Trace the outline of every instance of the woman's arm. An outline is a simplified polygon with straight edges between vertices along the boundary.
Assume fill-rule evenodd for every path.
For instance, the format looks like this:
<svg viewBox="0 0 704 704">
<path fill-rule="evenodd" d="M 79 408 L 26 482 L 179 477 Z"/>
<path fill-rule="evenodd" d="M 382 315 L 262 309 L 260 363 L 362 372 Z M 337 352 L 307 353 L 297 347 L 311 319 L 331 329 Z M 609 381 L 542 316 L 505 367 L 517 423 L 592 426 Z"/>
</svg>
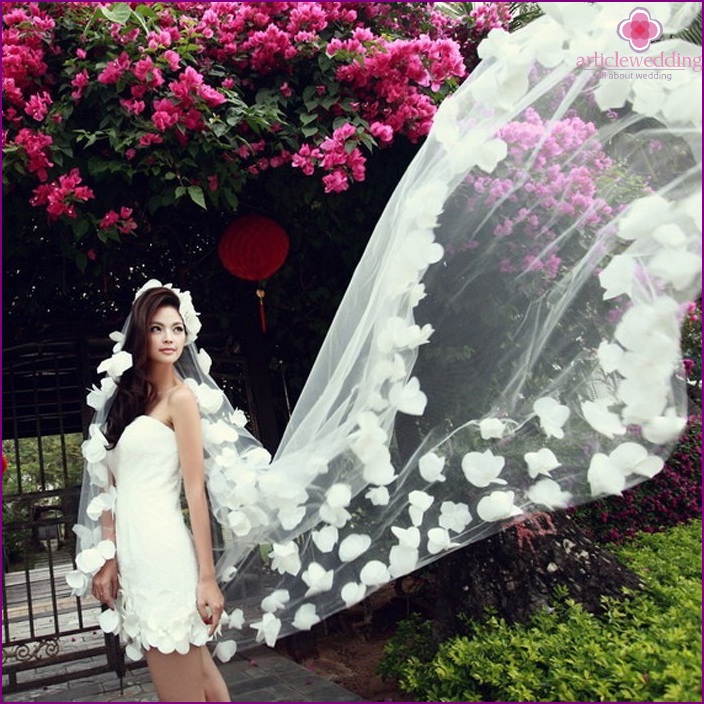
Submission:
<svg viewBox="0 0 704 704">
<path fill-rule="evenodd" d="M 224 598 L 217 584 L 213 559 L 209 512 L 205 485 L 201 421 L 195 397 L 188 387 L 179 387 L 169 398 L 169 409 L 176 436 L 180 463 L 188 507 L 199 573 L 197 593 L 197 607 L 205 623 L 210 625 L 209 634 L 213 633 L 217 627 L 224 607 Z"/>
</svg>

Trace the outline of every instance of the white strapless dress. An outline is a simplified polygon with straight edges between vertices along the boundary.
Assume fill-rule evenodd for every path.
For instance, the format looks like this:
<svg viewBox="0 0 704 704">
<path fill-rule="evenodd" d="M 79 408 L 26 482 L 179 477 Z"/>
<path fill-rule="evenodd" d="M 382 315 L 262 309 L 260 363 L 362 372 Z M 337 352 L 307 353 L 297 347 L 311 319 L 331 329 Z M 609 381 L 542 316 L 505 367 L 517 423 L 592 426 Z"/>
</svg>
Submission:
<svg viewBox="0 0 704 704">
<path fill-rule="evenodd" d="M 116 540 L 120 587 L 115 616 L 119 619 L 119 633 L 129 659 L 140 659 L 143 650 L 154 647 L 164 653 L 175 652 L 186 653 L 192 645 L 203 645 L 208 639 L 208 629 L 196 609 L 197 563 L 192 537 L 185 523 L 180 500 L 182 481 L 175 434 L 173 430 L 152 416 L 140 415 L 125 429 L 116 446 L 109 454 L 109 464 L 116 479 L 117 495 L 115 507 Z"/>
</svg>

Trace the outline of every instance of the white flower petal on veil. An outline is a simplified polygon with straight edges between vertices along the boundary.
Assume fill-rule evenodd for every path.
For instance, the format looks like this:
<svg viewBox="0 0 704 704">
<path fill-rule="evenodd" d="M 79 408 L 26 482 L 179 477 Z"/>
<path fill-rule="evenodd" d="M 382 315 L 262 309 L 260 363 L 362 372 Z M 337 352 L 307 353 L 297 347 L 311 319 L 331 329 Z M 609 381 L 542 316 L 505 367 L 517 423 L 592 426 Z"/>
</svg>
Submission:
<svg viewBox="0 0 704 704">
<path fill-rule="evenodd" d="M 552 450 L 548 448 L 542 448 L 535 452 L 529 452 L 524 454 L 524 459 L 527 465 L 529 476 L 535 479 L 540 473 L 549 477 L 552 470 L 561 465 Z"/>
<path fill-rule="evenodd" d="M 252 527 L 249 517 L 242 510 L 235 510 L 228 513 L 228 522 L 231 529 L 236 536 L 241 537 L 248 535 L 252 528 Z"/>
<path fill-rule="evenodd" d="M 108 472 L 108 467 L 106 463 L 102 462 L 86 462 L 86 468 L 90 477 L 91 484 L 98 487 L 107 487 L 109 483 Z"/>
<path fill-rule="evenodd" d="M 339 559 L 343 562 L 350 562 L 356 559 L 367 551 L 372 542 L 370 536 L 363 534 L 350 534 L 341 541 L 338 550 Z"/>
<path fill-rule="evenodd" d="M 661 196 L 656 194 L 635 200 L 629 204 L 623 215 L 618 221 L 618 235 L 621 239 L 632 240 L 650 236 L 654 229 L 661 225 L 670 223 L 672 219 L 673 205 Z"/>
<path fill-rule="evenodd" d="M 390 498 L 389 490 L 384 486 L 378 486 L 370 489 L 365 495 L 365 496 L 373 505 L 378 506 L 388 505 Z"/>
<path fill-rule="evenodd" d="M 678 303 L 668 296 L 659 296 L 650 304 L 637 304 L 627 310 L 618 324 L 615 331 L 615 336 L 618 342 L 629 350 L 638 352 L 649 347 L 653 333 L 659 332 L 673 339 L 678 339 L 679 326 L 677 322 Z"/>
<path fill-rule="evenodd" d="M 316 613 L 316 604 L 308 603 L 300 606 L 296 611 L 293 621 L 294 628 L 301 630 L 310 630 L 315 625 L 321 621 L 321 619 Z"/>
<path fill-rule="evenodd" d="M 121 351 L 114 354 L 109 358 L 103 361 L 97 368 L 97 373 L 107 373 L 113 380 L 117 381 L 127 369 L 131 368 L 133 364 L 132 355 L 125 351 Z"/>
<path fill-rule="evenodd" d="M 287 573 L 296 576 L 301 568 L 301 561 L 298 546 L 294 540 L 283 544 L 273 544 L 271 553 L 270 553 L 272 569 L 282 574 Z"/>
<path fill-rule="evenodd" d="M 110 608 L 101 612 L 101 613 L 98 619 L 101 630 L 106 633 L 117 634 L 119 631 L 121 621 L 119 612 L 115 609 L 110 609 Z"/>
<path fill-rule="evenodd" d="M 228 622 L 228 627 L 234 629 L 241 630 L 244 624 L 244 614 L 242 608 L 235 608 L 227 618 Z"/>
<path fill-rule="evenodd" d="M 680 226 L 674 223 L 667 223 L 656 228 L 652 231 L 651 236 L 654 240 L 663 246 L 671 249 L 678 250 L 686 247 L 687 243 L 687 236 Z"/>
<path fill-rule="evenodd" d="M 603 270 L 599 273 L 598 277 L 601 285 L 604 290 L 603 299 L 608 300 L 616 297 L 620 295 L 625 294 L 631 297 L 636 269 L 636 263 L 632 256 L 624 254 L 620 255 L 616 255 Z"/>
<path fill-rule="evenodd" d="M 223 392 L 218 388 L 212 388 L 204 384 L 199 384 L 193 378 L 188 378 L 183 381 L 195 394 L 198 405 L 203 413 L 209 414 L 217 412 L 221 407 L 225 397 Z"/>
<path fill-rule="evenodd" d="M 340 595 L 346 606 L 348 608 L 363 600 L 366 594 L 366 587 L 362 584 L 352 582 L 348 582 L 341 589 Z"/>
<path fill-rule="evenodd" d="M 521 509 L 514 505 L 515 492 L 511 491 L 493 491 L 489 495 L 482 497 L 477 504 L 476 510 L 478 515 L 483 521 L 490 522 L 499 521 L 519 515 L 523 513 Z"/>
<path fill-rule="evenodd" d="M 111 487 L 110 489 L 99 494 L 91 500 L 86 509 L 86 513 L 88 517 L 95 521 L 99 520 L 102 514 L 107 511 L 113 511 L 116 497 L 115 488 Z"/>
<path fill-rule="evenodd" d="M 384 359 L 379 361 L 372 370 L 372 379 L 379 385 L 388 380 L 393 381 L 398 381 L 406 376 L 406 367 L 403 359 L 399 353 L 393 355 L 393 360 Z"/>
<path fill-rule="evenodd" d="M 312 540 L 315 545 L 321 552 L 326 553 L 331 552 L 338 539 L 339 533 L 337 528 L 333 525 L 328 525 L 317 531 L 312 531 L 311 536 Z"/>
<path fill-rule="evenodd" d="M 417 377 L 413 377 L 405 384 L 394 384 L 389 391 L 389 399 L 392 405 L 398 408 L 399 411 L 411 415 L 419 416 L 423 415 L 427 402 L 427 396 L 420 390 L 420 383 Z"/>
<path fill-rule="evenodd" d="M 442 482 L 446 481 L 446 477 L 442 473 L 445 462 L 445 458 L 440 456 L 433 452 L 428 452 L 419 459 L 418 464 L 419 471 L 424 480 L 430 483 L 437 482 Z"/>
<path fill-rule="evenodd" d="M 633 79 L 618 77 L 612 78 L 600 78 L 599 85 L 594 92 L 594 97 L 597 104 L 601 110 L 606 110 L 616 108 L 622 108 L 629 98 L 633 81 Z"/>
<path fill-rule="evenodd" d="M 397 526 L 391 526 L 392 533 L 398 538 L 400 546 L 406 548 L 417 548 L 420 546 L 421 538 L 420 530 L 414 526 L 404 529 Z"/>
<path fill-rule="evenodd" d="M 82 443 L 81 448 L 82 454 L 86 461 L 92 463 L 98 463 L 105 459 L 107 452 L 108 443 L 107 439 L 96 424 L 89 425 L 89 438 Z"/>
<path fill-rule="evenodd" d="M 350 446 L 353 452 L 364 462 L 369 461 L 377 451 L 380 446 L 383 447 L 388 437 L 387 431 L 380 427 L 378 415 L 370 411 L 366 411 L 359 414 L 356 419 L 359 429 L 350 435 Z"/>
<path fill-rule="evenodd" d="M 639 424 L 644 423 L 655 417 L 661 416 L 668 403 L 669 389 L 668 385 L 659 380 L 651 380 L 648 384 L 644 384 L 642 379 L 635 378 L 625 379 L 617 386 L 617 396 L 626 404 L 621 413 L 624 424 Z"/>
<path fill-rule="evenodd" d="M 326 503 L 333 508 L 346 507 L 350 504 L 352 496 L 351 488 L 348 484 L 338 483 L 331 486 L 326 492 Z"/>
<path fill-rule="evenodd" d="M 548 437 L 552 436 L 560 439 L 564 437 L 564 432 L 562 428 L 571 413 L 569 407 L 559 404 L 559 402 L 550 397 L 542 397 L 534 402 L 533 409 L 538 416 L 540 421 L 541 427 Z"/>
<path fill-rule="evenodd" d="M 669 250 L 660 252 L 653 257 L 648 264 L 648 270 L 671 285 L 677 291 L 686 290 L 701 274 L 701 254 L 696 254 L 686 251 Z"/>
<path fill-rule="evenodd" d="M 422 523 L 424 514 L 434 502 L 434 497 L 427 493 L 419 490 L 413 490 L 408 495 L 408 500 L 410 505 L 408 511 L 414 526 L 418 526 Z"/>
<path fill-rule="evenodd" d="M 602 340 L 597 351 L 597 357 L 601 367 L 606 374 L 611 374 L 617 369 L 624 351 L 619 345 L 610 343 L 606 340 Z"/>
<path fill-rule="evenodd" d="M 390 453 L 387 447 L 383 446 L 377 446 L 375 454 L 366 461 L 363 470 L 363 477 L 366 483 L 382 486 L 385 486 L 393 482 L 396 477 L 395 469 L 391 462 Z"/>
<path fill-rule="evenodd" d="M 384 326 L 379 332 L 376 339 L 377 347 L 382 353 L 388 353 L 395 350 L 414 349 L 423 344 L 427 343 L 432 335 L 433 329 L 430 324 L 425 324 L 422 328 L 415 324 L 409 324 L 402 318 L 398 316 L 390 316 L 385 322 Z"/>
<path fill-rule="evenodd" d="M 288 590 L 282 589 L 275 590 L 261 601 L 261 608 L 263 611 L 272 613 L 278 610 L 285 608 L 287 603 L 290 601 L 290 594 Z"/>
<path fill-rule="evenodd" d="M 609 411 L 609 407 L 613 405 L 613 401 L 609 399 L 598 399 L 595 401 L 586 401 L 581 404 L 582 412 L 586 421 L 598 432 L 607 437 L 613 439 L 615 435 L 622 435 L 626 433 L 626 428 L 623 424 L 619 414 Z"/>
<path fill-rule="evenodd" d="M 332 587 L 334 576 L 334 570 L 326 570 L 323 566 L 316 562 L 311 562 L 306 570 L 302 573 L 301 578 L 305 584 L 309 587 L 305 593 L 305 597 L 312 596 L 324 592 L 329 591 Z"/>
<path fill-rule="evenodd" d="M 306 514 L 306 506 L 292 506 L 279 509 L 278 514 L 278 518 L 282 527 L 286 530 L 291 530 L 297 526 L 302 521 Z"/>
<path fill-rule="evenodd" d="M 331 507 L 325 503 L 320 506 L 319 515 L 321 520 L 336 528 L 342 528 L 351 517 L 351 514 L 344 508 L 340 507 L 336 508 Z"/>
<path fill-rule="evenodd" d="M 633 442 L 626 442 L 621 444 L 610 453 L 609 459 L 612 465 L 618 467 L 625 477 L 631 474 L 636 474 L 650 478 L 662 470 L 664 463 L 663 459 L 653 455 L 649 455 L 646 449 L 637 443 Z"/>
<path fill-rule="evenodd" d="M 546 506 L 550 509 L 563 508 L 567 508 L 572 497 L 571 493 L 563 490 L 557 482 L 550 478 L 543 478 L 530 487 L 526 494 L 527 498 L 534 503 Z"/>
<path fill-rule="evenodd" d="M 479 428 L 482 439 L 501 438 L 505 429 L 506 424 L 497 418 L 488 418 L 479 422 Z"/>
<path fill-rule="evenodd" d="M 252 623 L 250 627 L 257 630 L 257 634 L 255 638 L 257 642 L 265 641 L 268 646 L 274 648 L 282 625 L 282 621 L 271 613 L 265 613 L 260 621 Z"/>
<path fill-rule="evenodd" d="M 625 477 L 618 467 L 612 464 L 608 456 L 602 453 L 596 453 L 592 457 L 588 471 L 587 478 L 590 485 L 592 496 L 595 498 L 602 495 L 621 495 L 626 486 Z"/>
<path fill-rule="evenodd" d="M 76 565 L 79 570 L 85 574 L 94 575 L 102 566 L 105 562 L 105 559 L 99 551 L 95 548 L 88 548 L 78 553 L 76 557 Z"/>
<path fill-rule="evenodd" d="M 233 640 L 228 640 L 224 641 L 220 641 L 216 646 L 213 652 L 213 654 L 220 662 L 225 663 L 229 662 L 236 653 L 237 651 L 237 643 Z"/>
<path fill-rule="evenodd" d="M 113 331 L 108 335 L 109 339 L 116 343 L 114 344 L 112 351 L 114 353 L 121 351 L 125 340 L 125 336 L 122 332 L 118 331 Z"/>
<path fill-rule="evenodd" d="M 437 554 L 455 547 L 459 547 L 459 543 L 453 543 L 450 538 L 449 533 L 446 529 L 439 527 L 428 530 L 427 537 L 428 535 L 427 549 L 429 554 Z"/>
<path fill-rule="evenodd" d="M 105 560 L 109 560 L 114 558 L 116 553 L 116 548 L 115 543 L 111 540 L 107 539 L 105 540 L 101 540 L 96 546 L 96 548 L 101 555 Z"/>
<path fill-rule="evenodd" d="M 491 483 L 505 484 L 506 481 L 498 478 L 505 464 L 505 458 L 501 456 L 494 456 L 492 450 L 488 449 L 481 453 L 473 451 L 465 454 L 462 459 L 461 464 L 463 472 L 468 482 L 477 487 L 486 487 Z"/>
<path fill-rule="evenodd" d="M 96 411 L 101 411 L 104 407 L 107 401 L 111 398 L 117 387 L 115 381 L 110 377 L 106 377 L 101 380 L 99 389 L 97 386 L 93 385 L 86 398 L 86 403 Z"/>
<path fill-rule="evenodd" d="M 246 414 L 241 409 L 237 408 L 230 414 L 229 420 L 234 426 L 244 428 L 248 421 Z"/>
<path fill-rule="evenodd" d="M 655 444 L 663 444 L 676 441 L 685 429 L 687 418 L 677 416 L 675 408 L 668 408 L 664 415 L 652 418 L 643 424 L 642 429 L 643 438 Z"/>
<path fill-rule="evenodd" d="M 203 418 L 201 424 L 204 441 L 215 444 L 227 443 L 233 443 L 237 440 L 238 436 L 237 430 L 223 419 L 219 419 L 214 423 Z"/>
<path fill-rule="evenodd" d="M 196 356 L 196 360 L 202 372 L 207 376 L 210 372 L 212 364 L 212 359 L 208 353 L 204 349 L 200 349 Z"/>
<path fill-rule="evenodd" d="M 459 533 L 463 532 L 472 520 L 468 505 L 464 503 L 457 503 L 450 501 L 444 501 L 441 505 L 440 509 L 441 513 L 438 522 L 440 527 Z"/>
<path fill-rule="evenodd" d="M 389 564 L 388 571 L 390 576 L 394 579 L 412 572 L 416 568 L 419 556 L 418 549 L 406 547 L 401 545 L 397 545 L 392 547 L 389 552 Z"/>
<path fill-rule="evenodd" d="M 372 587 L 378 586 L 390 581 L 390 575 L 387 566 L 380 561 L 376 560 L 368 561 L 360 572 L 360 580 L 364 585 Z"/>
<path fill-rule="evenodd" d="M 80 570 L 77 569 L 70 572 L 66 575 L 66 581 L 68 585 L 72 590 L 72 596 L 82 597 L 87 593 L 90 583 L 85 574 Z"/>
</svg>

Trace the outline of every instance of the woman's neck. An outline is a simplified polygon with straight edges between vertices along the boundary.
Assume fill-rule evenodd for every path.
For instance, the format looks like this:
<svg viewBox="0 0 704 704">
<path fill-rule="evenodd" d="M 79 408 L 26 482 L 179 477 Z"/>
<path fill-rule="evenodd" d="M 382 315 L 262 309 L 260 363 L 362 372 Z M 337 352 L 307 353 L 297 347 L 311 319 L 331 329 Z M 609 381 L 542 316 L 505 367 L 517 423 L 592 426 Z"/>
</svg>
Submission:
<svg viewBox="0 0 704 704">
<path fill-rule="evenodd" d="M 158 396 L 162 395 L 170 390 L 179 383 L 175 372 L 173 364 L 152 364 L 149 373 L 149 380 Z"/>
</svg>

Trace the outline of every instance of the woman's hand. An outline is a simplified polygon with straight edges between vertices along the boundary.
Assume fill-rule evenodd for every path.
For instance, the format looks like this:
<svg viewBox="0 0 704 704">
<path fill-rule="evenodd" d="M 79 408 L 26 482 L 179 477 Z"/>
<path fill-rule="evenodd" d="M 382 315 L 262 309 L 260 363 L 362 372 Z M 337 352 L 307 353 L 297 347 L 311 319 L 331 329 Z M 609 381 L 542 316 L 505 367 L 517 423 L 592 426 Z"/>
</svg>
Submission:
<svg viewBox="0 0 704 704">
<path fill-rule="evenodd" d="M 119 586 L 118 569 L 116 558 L 107 560 L 99 571 L 94 575 L 92 583 L 92 592 L 96 599 L 105 604 L 112 609 L 114 608 L 114 599 L 117 598 Z"/>
<path fill-rule="evenodd" d="M 224 608 L 224 598 L 215 578 L 202 578 L 198 581 L 196 596 L 198 611 L 204 623 L 210 625 L 208 635 L 212 635 L 218 627 Z"/>
</svg>

